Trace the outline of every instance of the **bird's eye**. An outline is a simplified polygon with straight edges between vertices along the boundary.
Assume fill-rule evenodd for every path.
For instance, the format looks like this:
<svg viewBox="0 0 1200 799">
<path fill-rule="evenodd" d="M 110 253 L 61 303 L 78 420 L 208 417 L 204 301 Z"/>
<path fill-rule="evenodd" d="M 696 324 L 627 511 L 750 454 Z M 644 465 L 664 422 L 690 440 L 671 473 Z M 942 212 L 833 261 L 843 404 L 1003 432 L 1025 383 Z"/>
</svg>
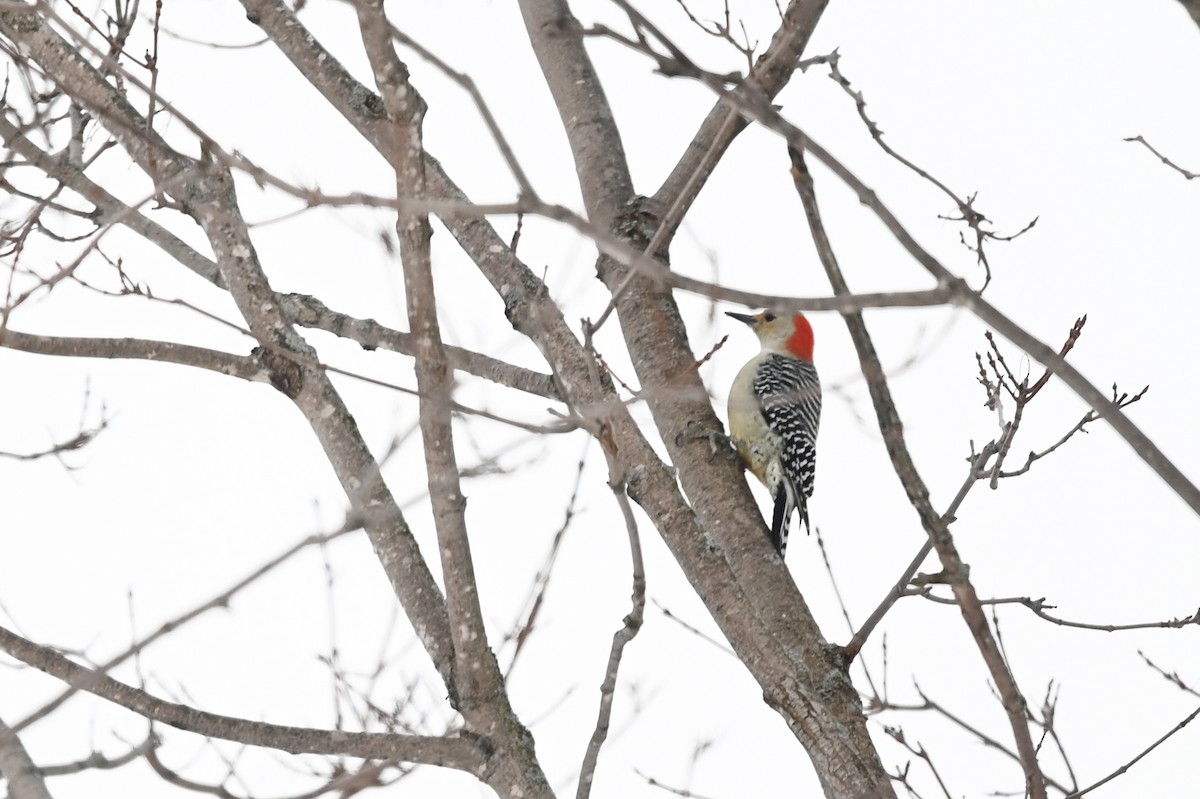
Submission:
<svg viewBox="0 0 1200 799">
<path fill-rule="evenodd" d="M 773 321 L 777 318 L 774 314 L 770 313 L 765 313 L 763 316 L 763 321 L 768 322 L 768 323 Z"/>
</svg>

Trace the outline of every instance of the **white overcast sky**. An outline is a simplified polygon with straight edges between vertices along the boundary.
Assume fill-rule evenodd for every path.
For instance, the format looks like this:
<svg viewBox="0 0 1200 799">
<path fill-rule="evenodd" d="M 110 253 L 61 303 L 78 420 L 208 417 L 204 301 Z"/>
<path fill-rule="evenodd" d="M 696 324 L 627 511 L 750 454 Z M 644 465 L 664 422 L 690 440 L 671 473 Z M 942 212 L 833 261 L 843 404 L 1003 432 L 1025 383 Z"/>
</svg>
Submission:
<svg viewBox="0 0 1200 799">
<path fill-rule="evenodd" d="M 1004 233 L 1039 223 L 1015 243 L 993 245 L 989 300 L 1054 347 L 1082 313 L 1090 319 L 1071 360 L 1100 388 L 1152 389 L 1129 414 L 1187 475 L 1200 480 L 1194 339 L 1200 189 L 1124 138 L 1140 134 L 1179 163 L 1200 172 L 1200 31 L 1174 0 L 1025 2 L 832 0 L 807 53 L 841 52 L 842 66 L 893 146 L 976 203 Z M 0 450 L 33 451 L 74 434 L 86 393 L 91 421 L 106 407 L 111 427 L 85 451 L 29 464 L 0 459 L 0 618 L 30 638 L 104 659 L 164 621 L 204 600 L 306 534 L 338 526 L 345 502 L 303 418 L 273 389 L 166 365 L 53 360 L 0 349 Z M 1199 606 L 1200 524 L 1111 431 L 1098 423 L 1022 478 L 973 492 L 953 529 L 981 596 L 1045 596 L 1066 619 L 1116 624 L 1187 616 Z M 332 594 L 316 551 L 144 654 L 139 668 L 150 690 L 212 711 L 288 724 L 328 726 L 333 720 L 329 670 L 317 658 L 335 646 L 347 671 L 366 672 L 386 653 L 378 698 L 388 702 L 430 671 L 360 535 L 329 546 Z M 653 606 L 623 665 L 611 741 L 601 757 L 594 797 L 664 797 L 634 770 L 707 797 L 814 796 L 819 790 L 806 757 L 739 663 L 666 619 Z M 629 604 L 628 547 L 598 453 L 589 452 L 577 517 L 564 543 L 539 628 L 512 677 L 513 698 L 555 786 L 570 795 L 594 716 L 610 640 Z M 1058 729 L 1084 786 L 1118 767 L 1180 720 L 1198 704 L 1146 668 L 1137 650 L 1200 686 L 1198 630 L 1107 633 L 1060 629 L 1009 607 L 999 614 L 1007 654 L 1032 706 L 1039 707 L 1051 680 L 1059 696 Z M 269 48 L 215 50 L 163 37 L 159 90 L 214 137 L 288 180 L 334 193 L 393 191 L 386 164 Z M 835 314 L 812 316 L 827 394 L 813 510 L 854 622 L 865 618 L 922 543 L 922 532 L 887 461 L 843 323 Z M 777 136 L 751 128 L 735 143 L 692 210 L 672 252 L 674 269 L 743 289 L 796 296 L 827 294 Z M 458 428 L 461 464 L 496 455 L 513 473 L 467 482 L 468 521 L 493 643 L 508 629 L 561 521 L 586 442 L 581 433 L 544 440 L 478 419 Z M 395 24 L 476 81 L 542 197 L 579 209 L 573 162 L 514 4 L 495 0 L 390 3 Z M 940 507 L 959 489 L 969 448 L 998 432 L 974 377 L 985 329 L 965 312 L 925 309 L 868 313 L 916 461 Z M 383 212 L 318 210 L 273 222 L 296 204 L 243 180 L 240 198 L 275 288 L 314 294 L 336 310 L 405 328 L 402 280 L 378 236 L 392 224 Z M 949 201 L 878 150 L 840 89 L 816 67 L 781 93 L 782 112 L 850 166 L 950 268 L 979 286 L 982 274 L 959 241 Z M 888 697 L 915 703 L 915 686 L 1003 741 L 1008 727 L 958 612 L 913 598 L 895 608 L 863 655 L 879 685 L 886 633 Z M 714 101 L 701 85 L 654 76 L 646 60 L 608 41 L 590 46 L 620 125 L 638 191 L 654 193 Z M 11 318 L 14 329 L 45 334 L 155 337 L 247 352 L 249 341 L 187 311 L 131 299 L 98 299 L 68 286 Z M 414 55 L 403 53 L 427 102 L 426 146 L 478 202 L 510 202 L 515 190 L 466 95 Z M 440 228 L 434 236 L 436 278 L 447 340 L 543 370 L 535 350 L 508 327 L 496 296 Z M 814 171 L 834 245 L 854 290 L 926 289 L 932 282 L 846 189 L 821 168 Z M 519 252 L 563 304 L 568 320 L 598 316 L 607 298 L 593 271 L 594 248 L 551 223 L 527 220 Z M 1018 766 L 928 714 L 884 716 L 928 748 L 955 796 L 1021 789 Z M 67 762 L 145 735 L 136 717 L 79 697 L 24 737 L 38 763 Z M 232 303 L 159 252 L 115 230 L 104 247 L 153 290 L 236 320 Z M 1095 797 L 1193 795 L 1200 732 L 1189 727 Z M 722 414 L 727 383 L 757 344 L 701 297 L 679 296 L 698 356 L 731 335 L 702 373 Z M 196 39 L 245 44 L 261 36 L 233 0 L 164 4 L 163 27 Z M 416 422 L 413 398 L 347 379 L 338 381 L 376 452 Z M 640 516 L 651 600 L 720 637 L 648 521 Z M 788 564 L 829 640 L 849 638 L 813 537 L 793 536 Z M 1087 408 L 1057 382 L 1029 410 L 1015 458 L 1054 442 Z M 52 780 L 56 798 L 172 794 L 140 763 L 115 771 Z M 312 0 L 300 17 L 363 81 L 370 81 L 348 5 Z M 410 360 L 306 334 L 331 363 L 412 387 Z M 672 2 L 641 3 L 705 68 L 725 72 L 742 66 L 728 48 L 689 29 Z M 312 785 L 268 753 L 244 757 L 238 790 L 270 797 Z M 465 379 L 459 400 L 531 421 L 547 421 L 547 402 Z M 4 669 L 0 717 L 12 723 L 58 690 L 43 675 Z M 390 793 L 404 797 L 489 796 L 472 778 L 425 767 Z M 222 767 L 207 743 L 168 729 L 163 759 L 197 778 L 219 779 Z M 424 479 L 417 438 L 410 438 L 384 474 L 399 499 L 420 496 Z M 97 171 L 126 200 L 143 199 L 148 184 L 114 151 Z M 771 0 L 744 0 L 732 8 L 764 47 L 777 20 Z M 440 686 L 431 681 L 416 694 L 434 732 L 451 719 Z M 436 553 L 429 508 L 418 500 L 406 513 L 427 554 Z M 572 4 L 580 18 L 620 26 L 620 15 L 600 0 Z M 597 344 L 628 381 L 615 321 Z M 910 759 L 875 726 L 889 768 Z M 168 137 L 191 154 L 196 148 L 180 124 L 163 121 Z M 160 210 L 155 215 L 201 247 L 201 238 Z M 695 3 L 699 17 L 717 18 L 720 4 Z M 83 274 L 112 285 L 99 261 Z M 1065 779 L 1061 763 L 1047 756 L 1047 773 Z M 77 249 L 40 252 L 62 263 Z M 1038 370 L 1005 344 L 1013 363 Z M 495 220 L 506 238 L 514 220 Z"/>
</svg>

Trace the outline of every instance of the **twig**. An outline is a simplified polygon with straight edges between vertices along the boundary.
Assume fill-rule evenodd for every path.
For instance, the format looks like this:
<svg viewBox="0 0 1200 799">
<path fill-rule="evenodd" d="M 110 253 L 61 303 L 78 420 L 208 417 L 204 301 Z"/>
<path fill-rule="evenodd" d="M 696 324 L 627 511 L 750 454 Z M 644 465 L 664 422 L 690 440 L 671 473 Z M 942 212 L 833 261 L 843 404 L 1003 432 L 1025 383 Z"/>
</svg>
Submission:
<svg viewBox="0 0 1200 799">
<path fill-rule="evenodd" d="M 399 766 L 394 758 L 377 761 L 367 761 L 354 770 L 347 770 L 339 764 L 332 775 L 322 784 L 307 792 L 284 797 L 280 799 L 316 799 L 334 791 L 339 792 L 339 797 L 352 797 L 367 788 L 386 787 L 410 773 L 411 769 Z M 157 751 L 152 750 L 146 754 L 146 760 L 154 772 L 167 783 L 192 792 L 215 795 L 221 799 L 261 799 L 253 795 L 239 796 L 230 791 L 222 784 L 207 784 L 188 779 L 165 765 L 158 756 Z M 382 772 L 389 767 L 397 767 L 400 773 L 395 779 L 382 779 Z"/>
<path fill-rule="evenodd" d="M 672 611 L 656 600 L 650 600 L 664 617 L 678 625 L 691 634 L 711 645 L 726 655 L 736 658 L 737 654 L 725 644 L 682 619 Z"/>
<path fill-rule="evenodd" d="M 960 239 L 976 256 L 985 273 L 985 278 L 980 292 L 986 289 L 991 280 L 991 267 L 984 249 L 984 244 L 986 240 L 1011 241 L 1032 229 L 1038 221 L 1036 217 L 1015 234 L 999 235 L 983 226 L 992 221 L 974 208 L 975 194 L 962 198 L 940 180 L 891 147 L 884 139 L 883 132 L 876 122 L 867 114 L 865 97 L 861 91 L 855 90 L 851 83 L 840 70 L 840 54 L 836 50 L 820 61 L 829 67 L 829 77 L 841 87 L 854 101 L 858 114 L 874 140 L 888 155 L 937 188 L 956 204 L 960 216 L 952 220 L 964 222 L 974 233 L 975 241 L 973 245 L 967 243 L 960 233 Z"/>
<path fill-rule="evenodd" d="M 1089 410 L 1076 425 L 1072 428 L 1057 441 L 1039 452 L 1030 451 L 1024 464 L 1016 470 L 998 472 L 998 478 L 1008 478 L 1022 475 L 1029 471 L 1033 463 L 1045 457 L 1054 452 L 1065 444 L 1076 434 L 1085 431 L 1087 425 L 1100 418 L 1095 410 Z M 1115 383 L 1112 388 L 1112 401 L 1117 407 L 1123 408 L 1143 398 L 1148 390 L 1148 385 L 1132 396 L 1127 393 L 1119 393 Z"/>
<path fill-rule="evenodd" d="M 1191 180 L 1196 178 L 1200 178 L 1200 173 L 1190 171 L 1178 165 L 1160 152 L 1148 142 L 1141 135 L 1124 138 L 1122 141 L 1140 143 L 1153 154 L 1163 163 L 1183 176 L 1186 180 Z"/>
<path fill-rule="evenodd" d="M 1035 722 L 1041 726 L 1051 738 L 1067 771 L 1071 786 L 1071 790 L 1078 790 L 1078 781 L 1073 767 L 1055 725 L 1058 697 L 1057 687 L 1054 682 L 1050 680 L 1042 707 L 1042 718 L 1038 719 L 1031 714 Z"/>
<path fill-rule="evenodd" d="M 0 450 L 0 457 L 23 461 L 34 461 L 51 455 L 59 456 L 66 452 L 71 452 L 81 449 L 92 442 L 98 434 L 107 428 L 110 420 L 106 417 L 102 417 L 95 427 L 88 427 L 81 430 L 69 439 L 52 445 L 48 448 L 29 453 L 13 453 Z"/>
<path fill-rule="evenodd" d="M 932 700 L 918 686 L 914 686 L 922 701 L 921 705 L 907 705 L 888 703 L 881 703 L 877 709 L 882 710 L 913 711 L 920 712 L 933 711 L 978 739 L 982 744 L 1003 754 L 1016 763 L 1021 764 L 1020 755 L 1011 748 L 958 716 L 939 703 Z M 1065 793 L 1069 790 L 1053 778 L 1043 775 L 1048 786 Z"/>
<path fill-rule="evenodd" d="M 845 602 L 838 586 L 819 525 L 816 529 L 816 538 L 821 557 L 843 617 L 851 634 L 854 635 L 855 629 Z M 879 691 L 872 678 L 869 668 L 868 669 L 864 661 L 861 665 L 872 694 L 878 695 Z M 847 646 L 843 651 L 843 656 L 848 664 L 854 656 L 847 656 Z"/>
<path fill-rule="evenodd" d="M 1156 664 L 1142 651 L 1138 649 L 1138 654 L 1148 666 L 1169 682 L 1187 693 L 1200 697 L 1200 692 L 1187 684 L 1177 672 L 1168 672 L 1164 669 Z M 1196 613 L 1200 616 L 1200 610 Z"/>
<path fill-rule="evenodd" d="M 932 539 L 927 539 L 888 593 L 843 649 L 843 656 L 847 661 L 854 660 L 870 635 L 894 604 L 901 598 L 907 594 L 909 585 L 922 564 L 933 549 Z M 978 480 L 978 469 L 984 464 L 993 452 L 985 447 L 984 451 L 975 456 L 972 461 L 970 472 L 955 497 L 941 517 L 944 524 L 950 525 L 954 520 L 957 510 L 965 499 L 970 490 Z"/>
<path fill-rule="evenodd" d="M 1105 777 L 1085 788 L 1068 794 L 1064 799 L 1077 799 L 1085 795 L 1127 772 L 1130 768 L 1149 754 L 1160 745 L 1180 731 L 1200 715 L 1200 706 L 1170 730 L 1143 750 L 1129 761 Z"/>
<path fill-rule="evenodd" d="M 686 799 L 710 799 L 705 795 L 699 794 L 692 791 L 671 786 L 649 776 L 640 770 L 635 768 L 633 772 L 646 781 L 648 786 L 659 788 L 667 792 Z"/>
<path fill-rule="evenodd" d="M 1108 632 L 1159 628 L 1176 629 L 1200 624 L 1200 610 L 1191 616 L 1164 621 L 1125 624 L 1119 625 L 1076 622 L 1056 617 L 1045 611 L 1056 606 L 1045 603 L 1045 598 L 1033 599 L 1029 597 L 1007 597 L 980 600 L 980 605 L 995 606 L 1009 604 L 1023 605 L 1040 618 L 1060 626 Z M 957 605 L 958 601 L 954 598 L 939 597 L 928 592 L 922 592 L 920 596 L 932 602 L 949 605 Z"/>
<path fill-rule="evenodd" d="M 504 676 L 506 682 L 510 679 L 514 668 L 526 642 L 534 629 L 548 590 L 550 579 L 554 572 L 554 568 L 563 540 L 575 517 L 584 468 L 586 464 L 586 456 L 581 456 L 577 466 L 574 486 L 565 511 L 563 521 L 553 537 L 550 547 L 542 566 L 535 576 L 528 596 L 524 602 L 518 620 L 513 626 L 513 630 L 505 636 L 505 642 L 512 641 L 514 645 Z"/>
<path fill-rule="evenodd" d="M 109 757 L 94 751 L 87 757 L 74 762 L 51 765 L 43 765 L 38 767 L 39 773 L 44 776 L 57 776 L 75 774 L 90 770 L 110 770 L 119 768 L 147 755 L 162 743 L 152 731 L 143 742 L 132 747 L 121 755 L 114 757 Z"/>
<path fill-rule="evenodd" d="M 724 23 L 710 21 L 707 26 L 696 17 L 688 7 L 685 0 L 676 0 L 677 4 L 690 21 L 700 30 L 709 35 L 727 42 L 746 59 L 748 70 L 753 70 L 754 54 L 758 42 L 751 46 L 744 22 L 739 21 L 742 33 L 743 41 L 739 42 L 733 37 L 729 0 L 724 1 Z"/>
<path fill-rule="evenodd" d="M 895 727 L 885 726 L 884 731 L 896 741 L 924 762 L 934 777 L 946 799 L 954 799 L 943 780 L 927 750 L 919 743 L 913 744 L 908 741 L 902 729 Z"/>
<path fill-rule="evenodd" d="M 576 799 L 587 799 L 590 795 L 600 750 L 607 738 L 618 672 L 624 649 L 638 633 L 643 623 L 646 586 L 644 567 L 637 525 L 626 491 L 625 480 L 614 471 L 618 468 L 613 456 L 616 453 L 605 447 L 610 467 L 610 486 L 622 513 L 630 546 L 632 566 L 632 586 L 631 611 L 626 615 L 622 628 L 614 634 L 604 680 L 601 686 L 601 698 L 597 721 L 582 764 L 576 795 Z"/>
<path fill-rule="evenodd" d="M 1003 471 L 1000 467 L 1020 425 L 1024 407 L 1044 388 L 1053 373 L 1048 367 L 1032 386 L 1027 377 L 1019 379 L 1009 366 L 991 333 L 984 334 L 989 343 L 988 363 L 995 377 L 993 382 L 983 364 L 983 357 L 977 353 L 976 357 L 980 372 L 979 381 L 987 391 L 989 405 L 1002 416 L 1002 432 L 999 441 L 992 440 L 977 453 L 972 451 L 968 476 L 942 517 L 943 522 L 948 525 L 954 520 L 954 515 L 974 483 L 990 474 L 993 488 L 998 479 L 1024 474 L 1034 462 L 1056 450 L 1098 416 L 1094 410 L 1088 412 L 1078 424 L 1058 441 L 1041 452 L 1031 452 L 1024 466 L 1017 471 Z M 926 541 L 900 578 L 849 643 L 842 650 L 848 660 L 857 656 L 865 640 L 900 597 L 913 594 L 908 588 L 921 564 L 933 548 L 932 541 Z M 1059 352 L 1065 358 L 1078 340 L 1086 320 L 1086 315 L 1076 320 Z M 1012 422 L 1003 422 L 1003 408 L 999 398 L 1000 391 L 1005 391 L 1017 404 Z M 1136 395 L 1118 394 L 1114 384 L 1112 401 L 1121 409 L 1141 399 L 1148 389 L 1144 389 Z M 924 591 L 918 592 L 935 601 L 954 602 L 930 596 Z M 1046 615 L 1047 620 L 1067 625 L 1071 624 Z M 997 456 L 990 469 L 984 469 L 993 455 Z M 1102 626 L 1088 626 L 1093 629 L 1109 629 Z M 1176 626 L 1183 626 L 1191 621 L 1186 620 Z M 1164 626 L 1158 624 L 1136 626 Z"/>
</svg>

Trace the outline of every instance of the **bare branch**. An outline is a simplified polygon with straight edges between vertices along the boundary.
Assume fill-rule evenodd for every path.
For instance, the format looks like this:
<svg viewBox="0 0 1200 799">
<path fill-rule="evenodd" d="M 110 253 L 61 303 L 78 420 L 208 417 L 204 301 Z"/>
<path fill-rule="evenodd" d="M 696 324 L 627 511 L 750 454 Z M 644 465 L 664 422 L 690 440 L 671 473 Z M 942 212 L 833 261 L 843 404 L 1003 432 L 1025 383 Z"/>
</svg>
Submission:
<svg viewBox="0 0 1200 799">
<path fill-rule="evenodd" d="M 304 793 L 284 797 L 280 799 L 316 799 L 334 791 L 339 792 L 339 799 L 356 795 L 367 788 L 386 787 L 411 772 L 411 767 L 400 766 L 394 758 L 380 761 L 369 761 L 357 768 L 349 769 L 339 764 L 327 780 L 313 789 Z M 157 751 L 150 751 L 146 756 L 146 761 L 158 776 L 170 784 L 190 791 L 215 795 L 221 799 L 263 799 L 257 795 L 241 797 L 228 790 L 223 784 L 211 785 L 187 779 L 177 772 L 167 767 L 158 756 Z M 394 779 L 383 779 L 382 775 L 385 770 L 395 766 L 400 775 Z"/>
<path fill-rule="evenodd" d="M 880 702 L 876 709 L 886 709 L 904 711 L 931 711 L 946 719 L 979 740 L 980 743 L 1005 755 L 1015 763 L 1021 764 L 1021 757 L 1016 751 L 949 710 L 943 705 L 930 699 L 919 686 L 915 686 L 922 701 L 921 705 L 905 705 Z M 1070 792 L 1067 788 L 1051 777 L 1043 775 L 1047 785 L 1064 793 Z"/>
<path fill-rule="evenodd" d="M 70 439 L 57 443 L 46 449 L 30 453 L 12 453 L 0 450 L 0 457 L 8 458 L 20 461 L 34 461 L 52 455 L 57 457 L 64 453 L 79 450 L 93 441 L 99 433 L 106 429 L 110 420 L 106 418 L 102 418 L 96 426 L 82 429 Z M 0 347 L 4 340 L 0 337 Z"/>
<path fill-rule="evenodd" d="M 648 786 L 659 788 L 668 793 L 687 799 L 710 799 L 707 796 L 688 790 L 672 786 L 664 783 L 648 775 L 637 769 L 633 771 L 646 782 Z"/>
<path fill-rule="evenodd" d="M 842 650 L 844 658 L 848 661 L 856 657 L 870 635 L 897 601 L 908 594 L 908 587 L 921 565 L 933 550 L 933 541 L 928 537 L 918 552 L 885 597 Z M 985 450 L 972 460 L 971 469 L 965 481 L 941 518 L 943 523 L 948 525 L 953 522 L 958 508 L 965 499 L 968 493 L 978 480 L 978 471 L 994 451 L 986 447 Z"/>
<path fill-rule="evenodd" d="M 1057 606 L 1046 603 L 1045 598 L 1033 599 L 1029 597 L 1005 597 L 980 600 L 980 604 L 993 606 L 1009 604 L 1020 605 L 1027 608 L 1038 617 L 1060 626 L 1107 632 L 1112 632 L 1145 629 L 1177 629 L 1194 625 L 1200 625 L 1200 610 L 1190 616 L 1162 621 L 1122 624 L 1096 624 L 1071 621 L 1051 615 L 1046 611 Z M 940 597 L 923 590 L 919 595 L 928 600 L 939 604 L 958 605 L 958 599 L 952 598 Z"/>
<path fill-rule="evenodd" d="M 146 360 L 197 367 L 246 380 L 264 382 L 268 379 L 267 374 L 255 358 L 172 342 L 127 338 L 99 338 L 46 336 L 23 333 L 9 328 L 0 335 L 0 347 L 46 355 L 92 358 Z"/>
<path fill-rule="evenodd" d="M 513 630 L 506 637 L 506 641 L 512 641 L 514 645 L 505 674 L 505 682 L 510 678 L 517 661 L 535 627 L 546 597 L 550 581 L 563 540 L 575 517 L 586 458 L 581 456 L 577 466 L 575 484 L 567 504 L 562 523 L 555 533 L 548 552 L 543 564 L 535 576 L 528 596 L 524 602 L 518 620 L 513 626 Z"/>
<path fill-rule="evenodd" d="M 371 319 L 359 319 L 330 309 L 318 299 L 309 295 L 289 294 L 281 297 L 284 310 L 292 321 L 306 327 L 316 328 L 356 342 L 366 349 L 384 349 L 415 356 L 417 344 L 412 334 L 391 329 Z M 551 376 L 498 360 L 484 354 L 444 344 L 447 361 L 454 368 L 517 390 L 538 395 L 554 401 L 560 398 Z"/>
<path fill-rule="evenodd" d="M 737 654 L 724 643 L 703 632 L 693 625 L 684 620 L 671 610 L 660 603 L 656 600 L 652 600 L 653 604 L 657 607 L 664 617 L 673 622 L 691 634 L 714 647 L 719 651 L 731 657 L 737 657 Z"/>
<path fill-rule="evenodd" d="M 1155 663 L 1139 649 L 1138 654 L 1148 666 L 1169 682 L 1185 692 L 1195 696 L 1200 697 L 1200 692 L 1185 682 L 1177 672 L 1169 672 Z M 1200 611 L 1197 611 L 1197 615 L 1200 615 Z"/>
<path fill-rule="evenodd" d="M 0 719 L 0 775 L 6 779 L 9 799 L 53 799 L 45 783 L 43 773 L 31 758 L 17 734 Z"/>
<path fill-rule="evenodd" d="M 685 0 L 676 0 L 677 4 L 692 24 L 705 33 L 709 35 L 727 42 L 746 59 L 748 68 L 753 69 L 754 53 L 758 43 L 751 44 L 744 23 L 740 24 L 742 36 L 742 41 L 738 41 L 734 36 L 730 10 L 728 0 L 724 4 L 724 22 L 710 21 L 706 24 L 697 18 L 690 9 Z"/>
<path fill-rule="evenodd" d="M 480 775 L 487 765 L 487 759 L 478 742 L 470 738 L 442 737 L 332 731 L 277 725 L 209 713 L 180 704 L 165 701 L 113 679 L 101 671 L 76 664 L 57 652 L 34 643 L 0 626 L 0 648 L 13 657 L 77 688 L 122 706 L 146 718 L 201 735 L 296 753 L 337 754 L 376 759 L 396 757 L 411 762 L 439 765 Z"/>
<path fill-rule="evenodd" d="M 875 409 L 881 433 L 895 472 L 931 541 L 960 605 L 963 617 L 999 692 L 1011 726 L 1031 799 L 1046 799 L 1046 787 L 1026 721 L 1026 703 L 993 636 L 947 525 L 931 506 L 928 491 L 907 449 L 900 419 L 872 341 L 860 314 L 849 313 L 842 315 L 853 340 Z M 812 177 L 805 165 L 801 151 L 791 147 L 792 175 L 803 205 L 818 253 L 835 294 L 849 292 L 821 220 Z"/>
<path fill-rule="evenodd" d="M 1085 788 L 1068 794 L 1064 799 L 1078 799 L 1118 777 L 1124 774 L 1132 767 L 1163 743 L 1180 731 L 1200 715 L 1200 706 L 1166 733 L 1151 744 L 1126 763 L 1105 777 Z"/>
<path fill-rule="evenodd" d="M 840 70 L 840 54 L 835 51 L 819 60 L 829 68 L 829 75 L 854 101 L 858 113 L 873 139 L 888 155 L 937 188 L 956 205 L 960 216 L 953 221 L 963 221 L 973 233 L 975 241 L 967 246 L 976 256 L 985 273 L 984 285 L 979 289 L 981 293 L 991 281 L 991 268 L 984 247 L 987 240 L 1010 241 L 1031 230 L 1037 222 L 1036 217 L 1015 234 L 1001 235 L 984 226 L 992 221 L 974 207 L 975 195 L 961 197 L 940 180 L 891 147 L 884 139 L 883 132 L 875 121 L 867 115 L 864 94 L 855 88 Z"/>
<path fill-rule="evenodd" d="M 901 745 L 924 762 L 932 774 L 946 799 L 953 799 L 951 794 L 926 749 L 918 742 L 914 744 L 909 742 L 902 729 L 895 727 L 884 727 L 885 732 Z"/>
<path fill-rule="evenodd" d="M 614 221 L 619 204 L 635 194 L 618 128 L 601 82 L 586 52 L 582 39 L 573 33 L 580 26 L 565 0 L 520 0 L 519 4 L 531 44 L 541 66 L 543 76 L 551 92 L 574 157 L 588 219 L 606 231 Z"/>
<path fill-rule="evenodd" d="M 90 770 L 110 770 L 122 767 L 152 753 L 161 743 L 156 735 L 152 731 L 143 742 L 131 747 L 127 751 L 116 757 L 105 756 L 99 752 L 93 752 L 86 758 L 70 763 L 40 766 L 38 770 L 42 776 L 56 776 L 74 774 Z"/>
<path fill-rule="evenodd" d="M 753 306 L 802 310 L 851 310 L 873 307 L 916 307 L 942 305 L 955 300 L 954 292 L 947 286 L 912 292 L 865 293 L 843 297 L 800 298 L 741 291 L 671 272 L 649 255 L 610 234 L 603 226 L 589 221 L 562 206 L 527 202 L 494 208 L 496 213 L 524 212 L 563 222 L 595 241 L 605 254 L 670 286 L 702 296 Z M 382 100 L 357 81 L 294 15 L 281 0 L 242 0 L 251 20 L 262 26 L 293 64 L 323 95 L 385 158 L 390 158 Z M 357 194 L 337 200 L 326 195 L 303 194 L 315 203 L 341 202 L 435 212 L 481 269 L 487 269 L 495 288 L 507 287 L 510 293 L 516 288 L 506 275 L 500 279 L 498 268 L 513 260 L 510 244 L 499 238 L 491 226 L 478 218 L 488 212 L 487 206 L 474 205 L 446 174 L 438 162 L 426 153 L 425 164 L 428 198 L 401 200 Z M 368 97 L 364 102 L 352 102 L 353 97 Z M 799 35 L 798 29 L 788 28 L 790 35 Z M 537 281 L 531 273 L 521 279 Z M 680 203 L 679 220 L 686 204 Z M 660 230 L 671 227 L 663 221 Z"/>
<path fill-rule="evenodd" d="M 621 510 L 630 544 L 632 567 L 632 608 L 625 618 L 622 628 L 614 634 L 604 679 L 601 686 L 601 698 L 597 721 L 582 764 L 576 795 L 576 799 L 586 799 L 590 796 L 600 751 L 607 737 L 619 667 L 625 647 L 635 638 L 642 626 L 645 602 L 646 582 L 639 535 L 636 522 L 626 491 L 625 480 L 615 472 L 617 465 L 612 452 L 607 452 L 610 468 L 610 487 Z"/>
<path fill-rule="evenodd" d="M 530 736 L 510 705 L 498 664 L 487 640 L 465 520 L 466 499 L 462 494 L 451 426 L 452 374 L 441 339 L 433 280 L 430 247 L 431 228 L 427 216 L 401 211 L 396 222 L 409 323 L 415 346 L 417 384 L 420 392 L 420 423 L 430 497 L 438 541 L 455 668 L 450 691 L 470 730 L 486 736 L 497 751 L 491 772 L 483 777 L 502 795 L 530 799 L 554 795 L 531 747 L 525 745 Z M 422 122 L 427 105 L 409 80 L 408 69 L 395 52 L 382 0 L 357 0 L 357 12 L 362 41 L 391 124 L 390 163 L 394 165 L 397 196 L 420 198 L 426 194 Z"/>
<path fill-rule="evenodd" d="M 1200 174 L 1183 168 L 1161 153 L 1140 135 L 1129 137 L 1122 140 L 1128 142 L 1140 143 L 1163 163 L 1189 180 L 1200 178 Z M 1186 4 L 1189 0 L 1183 0 Z"/>
<path fill-rule="evenodd" d="M 217 265 L 161 226 L 145 217 L 139 210 L 129 207 L 89 178 L 69 161 L 52 157 L 34 144 L 13 124 L 4 115 L 0 115 L 0 135 L 6 146 L 24 157 L 30 164 L 93 204 L 97 212 L 93 221 L 98 225 L 122 224 L 157 246 L 181 264 L 212 283 L 223 286 Z"/>
</svg>

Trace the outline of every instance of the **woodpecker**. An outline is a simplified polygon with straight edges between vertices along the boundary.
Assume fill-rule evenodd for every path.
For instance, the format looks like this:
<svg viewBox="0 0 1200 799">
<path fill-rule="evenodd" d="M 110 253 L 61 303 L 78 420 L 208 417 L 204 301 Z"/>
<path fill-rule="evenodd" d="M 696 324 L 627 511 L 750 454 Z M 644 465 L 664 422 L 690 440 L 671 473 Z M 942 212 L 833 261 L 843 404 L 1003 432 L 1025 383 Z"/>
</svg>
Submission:
<svg viewBox="0 0 1200 799">
<path fill-rule="evenodd" d="M 791 515 L 794 510 L 799 510 L 800 524 L 809 528 L 807 500 L 813 494 L 817 436 L 821 406 L 820 382 L 813 361 L 814 336 L 811 325 L 803 315 L 779 315 L 765 311 L 754 315 L 726 312 L 729 316 L 751 326 L 761 342 L 761 351 L 741 368 L 732 385 L 728 401 L 728 414 L 731 438 L 739 454 L 750 470 L 768 489 L 775 503 L 771 531 L 772 541 L 781 557 L 785 552 Z"/>
</svg>

